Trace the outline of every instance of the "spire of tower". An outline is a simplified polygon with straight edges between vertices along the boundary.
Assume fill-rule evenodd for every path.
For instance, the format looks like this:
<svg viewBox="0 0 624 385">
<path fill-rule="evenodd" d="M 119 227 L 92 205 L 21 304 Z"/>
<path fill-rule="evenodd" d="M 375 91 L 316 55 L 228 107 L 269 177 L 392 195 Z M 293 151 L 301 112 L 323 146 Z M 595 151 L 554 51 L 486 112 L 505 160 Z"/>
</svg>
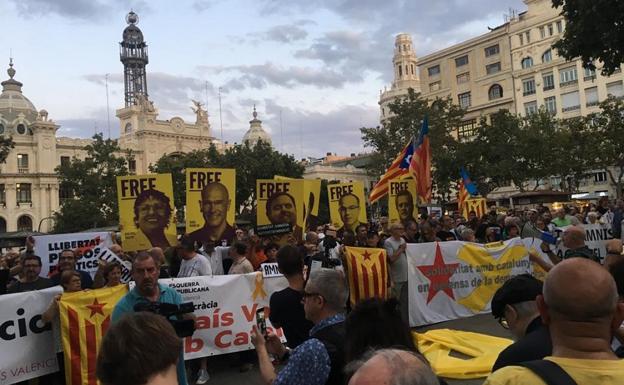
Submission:
<svg viewBox="0 0 624 385">
<path fill-rule="evenodd" d="M 414 50 L 411 36 L 406 33 L 401 33 L 396 36 L 395 43 L 395 47 L 393 59 L 394 69 L 395 67 L 393 87 L 404 88 L 413 88 L 418 91 L 420 91 L 420 82 L 417 64 L 417 58 Z"/>
<path fill-rule="evenodd" d="M 144 40 L 143 33 L 137 26 L 139 19 L 137 14 L 130 10 L 126 17 L 126 21 L 128 25 L 124 30 L 122 36 L 122 42 L 120 42 L 120 60 L 124 66 L 125 103 L 126 107 L 132 106 L 137 98 L 148 100 L 146 74 L 146 66 L 148 63 L 148 54 L 147 45 Z"/>
</svg>

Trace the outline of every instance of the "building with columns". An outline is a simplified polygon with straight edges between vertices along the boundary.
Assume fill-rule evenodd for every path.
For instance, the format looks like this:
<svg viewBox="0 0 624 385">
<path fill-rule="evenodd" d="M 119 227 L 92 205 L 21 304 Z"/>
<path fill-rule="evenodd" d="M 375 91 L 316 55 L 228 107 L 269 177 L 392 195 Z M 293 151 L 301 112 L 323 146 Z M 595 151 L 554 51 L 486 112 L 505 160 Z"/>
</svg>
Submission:
<svg viewBox="0 0 624 385">
<path fill-rule="evenodd" d="M 1 83 L 2 89 L 0 96 L 0 135 L 10 135 L 15 143 L 4 164 L 0 165 L 0 233 L 8 231 L 50 231 L 53 227 L 53 215 L 63 199 L 71 199 L 71 194 L 60 190 L 58 177 L 54 168 L 74 158 L 83 159 L 87 156 L 84 147 L 90 144 L 92 140 L 55 136 L 60 126 L 50 119 L 46 110 L 37 110 L 33 104 L 22 92 L 22 83 L 15 79 L 16 72 L 11 58 L 7 73 L 9 78 Z M 149 166 L 166 154 L 183 153 L 207 148 L 213 143 L 222 151 L 225 146 L 213 136 L 206 109 L 199 101 L 192 101 L 191 108 L 196 116 L 195 122 L 186 122 L 180 117 L 159 120 L 158 110 L 148 95 L 148 76 L 146 68 L 148 57 L 147 45 L 138 26 L 138 16 L 131 11 L 126 18 L 128 26 L 124 29 L 120 46 L 120 59 L 124 67 L 124 107 L 116 111 L 120 126 L 119 144 L 122 150 L 132 150 L 135 159 L 128 165 L 131 172 L 140 174 L 149 172 Z"/>
<path fill-rule="evenodd" d="M 397 72 L 397 66 L 402 57 L 397 50 L 407 38 L 405 34 L 397 34 L 393 62 L 395 79 L 389 91 L 382 92 L 379 100 L 381 124 L 387 117 L 387 105 L 398 96 L 405 95 L 409 86 L 419 91 L 426 98 L 448 97 L 465 109 L 464 121 L 454 132 L 459 139 L 470 139 L 481 118 L 503 109 L 522 115 L 530 114 L 543 107 L 559 118 L 582 116 L 599 111 L 598 104 L 609 96 L 624 97 L 623 76 L 620 70 L 609 77 L 584 69 L 580 60 L 568 61 L 558 56 L 552 45 L 561 35 L 565 28 L 565 22 L 558 9 L 554 9 L 550 0 L 524 0 L 528 10 L 518 13 L 514 11 L 506 17 L 506 22 L 484 34 L 422 57 L 410 59 L 417 62 L 420 82 L 420 88 L 399 82 L 406 72 Z M 610 185 L 605 170 L 598 170 L 581 183 L 580 192 L 590 196 L 615 195 L 614 187 Z M 517 192 L 514 186 L 493 191 L 490 197 L 505 198 Z M 557 189 L 560 181 L 555 178 L 541 181 L 539 188 Z"/>
</svg>

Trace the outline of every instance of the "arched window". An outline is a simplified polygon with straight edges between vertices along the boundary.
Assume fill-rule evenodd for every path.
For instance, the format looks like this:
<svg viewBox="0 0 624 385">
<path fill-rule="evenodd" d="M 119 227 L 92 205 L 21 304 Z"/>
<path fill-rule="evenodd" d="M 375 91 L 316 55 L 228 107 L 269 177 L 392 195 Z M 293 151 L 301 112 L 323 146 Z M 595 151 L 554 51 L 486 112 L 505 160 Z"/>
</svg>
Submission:
<svg viewBox="0 0 624 385">
<path fill-rule="evenodd" d="M 17 133 L 21 135 L 24 135 L 26 132 L 26 127 L 23 123 L 19 123 L 16 128 Z"/>
<path fill-rule="evenodd" d="M 27 215 L 22 215 L 24 216 L 19 217 L 17 223 L 17 227 L 18 231 L 32 231 L 33 227 L 33 225 L 31 217 Z"/>
<path fill-rule="evenodd" d="M 545 51 L 542 56 L 542 61 L 543 63 L 547 63 L 552 61 L 552 51 L 553 50 L 549 49 Z"/>
<path fill-rule="evenodd" d="M 522 59 L 521 63 L 522 69 L 526 69 L 532 67 L 533 65 L 533 60 L 531 57 L 527 57 L 523 59 Z"/>
<path fill-rule="evenodd" d="M 0 218 L 0 233 L 5 233 L 7 229 L 7 224 L 5 219 L 1 217 Z"/>
<path fill-rule="evenodd" d="M 489 100 L 491 100 L 498 99 L 503 97 L 503 91 L 502 87 L 498 84 L 495 84 L 490 87 L 488 92 Z"/>
</svg>

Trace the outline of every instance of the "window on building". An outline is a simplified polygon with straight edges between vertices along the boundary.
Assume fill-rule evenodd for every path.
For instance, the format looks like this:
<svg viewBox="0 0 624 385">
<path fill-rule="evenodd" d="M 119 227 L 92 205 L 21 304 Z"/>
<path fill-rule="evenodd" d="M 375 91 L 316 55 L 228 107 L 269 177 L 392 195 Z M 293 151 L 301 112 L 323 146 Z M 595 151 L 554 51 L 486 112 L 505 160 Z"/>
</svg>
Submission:
<svg viewBox="0 0 624 385">
<path fill-rule="evenodd" d="M 537 102 L 535 101 L 532 102 L 524 103 L 525 115 L 529 115 L 537 113 L 538 109 Z"/>
<path fill-rule="evenodd" d="M 522 58 L 521 65 L 522 69 L 526 69 L 532 67 L 533 65 L 533 60 L 531 57 L 527 57 L 523 59 Z"/>
<path fill-rule="evenodd" d="M 551 36 L 554 34 L 554 30 L 553 25 L 552 23 L 547 25 L 548 31 L 548 35 Z"/>
<path fill-rule="evenodd" d="M 586 107 L 596 106 L 599 104 L 598 91 L 597 87 L 592 87 L 590 88 L 586 88 L 585 90 Z"/>
<path fill-rule="evenodd" d="M 31 203 L 31 184 L 27 183 L 17 183 L 16 186 L 16 191 L 17 203 Z"/>
<path fill-rule="evenodd" d="M 530 31 L 526 31 L 525 34 L 525 39 L 527 43 L 530 43 L 531 42 L 531 38 Z"/>
<path fill-rule="evenodd" d="M 524 45 L 524 39 L 523 34 L 520 34 L 518 35 L 519 39 L 520 45 Z"/>
<path fill-rule="evenodd" d="M 0 217 L 0 233 L 5 233 L 7 230 L 7 224 L 5 219 Z"/>
<path fill-rule="evenodd" d="M 29 163 L 28 154 L 17 154 L 17 159 L 18 173 L 28 173 L 29 167 Z"/>
<path fill-rule="evenodd" d="M 622 81 L 618 81 L 616 82 L 608 83 L 607 86 L 607 95 L 613 96 L 617 98 L 620 98 L 624 96 L 623 82 Z"/>
<path fill-rule="evenodd" d="M 428 68 L 428 74 L 431 78 L 431 76 L 439 75 L 440 73 L 440 67 L 441 66 L 437 65 Z"/>
<path fill-rule="evenodd" d="M 539 27 L 540 34 L 540 38 L 543 39 L 545 38 L 545 27 L 543 26 L 541 27 Z"/>
<path fill-rule="evenodd" d="M 487 57 L 488 57 L 499 54 L 500 51 L 499 44 L 497 44 L 485 48 L 484 50 L 486 58 Z"/>
<path fill-rule="evenodd" d="M 5 205 L 6 205 L 6 195 L 5 184 L 0 184 L 0 204 Z"/>
<path fill-rule="evenodd" d="M 544 99 L 544 104 L 545 108 L 548 112 L 552 114 L 557 114 L 556 99 L 555 95 Z"/>
<path fill-rule="evenodd" d="M 460 107 L 465 108 L 467 108 L 471 106 L 471 96 L 470 92 L 466 92 L 458 95 L 458 100 Z"/>
<path fill-rule="evenodd" d="M 498 84 L 494 84 L 489 88 L 488 93 L 489 100 L 491 100 L 498 99 L 503 97 L 503 91 L 502 87 Z"/>
<path fill-rule="evenodd" d="M 563 25 L 561 20 L 560 20 L 556 22 L 557 33 L 561 34 L 563 31 Z"/>
<path fill-rule="evenodd" d="M 21 135 L 23 135 L 27 132 L 26 127 L 23 123 L 19 123 L 16 128 L 17 133 Z"/>
<path fill-rule="evenodd" d="M 127 122 L 124 129 L 126 134 L 127 133 L 128 133 L 132 131 L 132 124 L 128 122 L 128 124 Z"/>
<path fill-rule="evenodd" d="M 469 72 L 458 75 L 457 76 L 457 84 L 461 84 L 468 83 L 470 80 L 470 73 L 467 73 Z"/>
<path fill-rule="evenodd" d="M 399 63 L 398 68 L 398 74 L 400 78 L 402 75 L 402 67 Z"/>
<path fill-rule="evenodd" d="M 566 93 L 561 95 L 562 111 L 567 112 L 576 110 L 580 109 L 580 104 L 579 93 L 577 90 L 572 92 Z"/>
<path fill-rule="evenodd" d="M 551 90 L 555 88 L 554 77 L 553 73 L 549 73 L 547 74 L 543 74 L 543 90 L 546 91 Z"/>
<path fill-rule="evenodd" d="M 596 77 L 596 71 L 588 68 L 584 68 L 584 81 L 589 81 L 589 80 L 593 81 Z"/>
<path fill-rule="evenodd" d="M 535 86 L 535 82 L 534 78 L 529 78 L 531 79 L 525 79 L 522 81 L 523 87 L 523 96 L 527 96 L 530 95 L 535 94 L 536 91 Z"/>
<path fill-rule="evenodd" d="M 22 215 L 22 216 L 18 218 L 17 225 L 17 227 L 18 231 L 29 232 L 33 230 L 33 225 L 32 218 L 26 215 Z"/>
<path fill-rule="evenodd" d="M 545 51 L 542 56 L 542 61 L 543 63 L 547 63 L 552 61 L 552 51 L 553 50 L 549 49 Z"/>
<path fill-rule="evenodd" d="M 429 84 L 429 88 L 431 92 L 439 90 L 441 87 L 441 82 L 439 81 L 437 81 Z"/>
<path fill-rule="evenodd" d="M 472 119 L 467 121 L 461 122 L 458 128 L 458 137 L 461 138 L 469 138 L 474 136 L 477 122 L 476 124 L 476 119 Z"/>
<path fill-rule="evenodd" d="M 61 184 L 59 188 L 59 200 L 61 204 L 69 199 L 73 199 L 74 195 L 73 190 L 69 187 L 63 184 Z"/>
<path fill-rule="evenodd" d="M 136 172 L 136 160 L 134 159 L 130 159 L 128 162 L 128 169 L 131 174 L 135 174 Z"/>
<path fill-rule="evenodd" d="M 605 171 L 600 171 L 602 172 L 598 172 L 594 173 L 594 182 L 604 184 L 604 182 L 607 182 L 607 172 Z"/>
<path fill-rule="evenodd" d="M 563 69 L 559 71 L 560 79 L 560 85 L 561 87 L 573 84 L 576 84 L 578 79 L 577 68 L 575 67 L 568 67 L 570 68 Z"/>
<path fill-rule="evenodd" d="M 71 162 L 70 157 L 68 156 L 61 156 L 60 159 L 60 165 L 63 166 L 69 166 Z"/>
<path fill-rule="evenodd" d="M 414 65 L 412 64 L 410 64 L 411 68 L 411 74 L 414 75 Z"/>
<path fill-rule="evenodd" d="M 497 63 L 494 63 L 486 65 L 486 73 L 489 75 L 497 73 L 501 71 L 501 63 L 499 62 L 495 62 Z"/>
<path fill-rule="evenodd" d="M 460 67 L 468 64 L 468 57 L 469 56 L 465 55 L 455 59 L 455 61 L 456 67 Z"/>
<path fill-rule="evenodd" d="M 5 127 L 4 124 L 0 123 L 0 135 L 3 135 L 5 131 Z"/>
</svg>

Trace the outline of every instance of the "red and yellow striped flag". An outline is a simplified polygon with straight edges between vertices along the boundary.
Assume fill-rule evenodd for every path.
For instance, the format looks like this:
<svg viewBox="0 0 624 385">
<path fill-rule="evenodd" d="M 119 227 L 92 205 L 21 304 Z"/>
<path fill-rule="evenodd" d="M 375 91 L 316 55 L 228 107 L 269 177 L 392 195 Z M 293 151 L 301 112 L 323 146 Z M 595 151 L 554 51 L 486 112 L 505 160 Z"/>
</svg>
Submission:
<svg viewBox="0 0 624 385">
<path fill-rule="evenodd" d="M 477 218 L 481 218 L 486 214 L 487 210 L 487 200 L 484 198 L 478 197 L 480 198 L 471 198 L 467 199 L 464 203 L 463 212 L 464 217 L 468 219 L 470 211 L 474 211 L 477 217 Z"/>
<path fill-rule="evenodd" d="M 96 360 L 100 342 L 111 322 L 111 314 L 116 304 L 128 291 L 127 285 L 119 285 L 114 287 L 64 294 L 59 303 L 62 340 L 64 352 L 66 380 L 66 385 L 98 385 L 95 371 Z"/>
<path fill-rule="evenodd" d="M 458 211 L 459 213 L 463 213 L 466 200 L 468 199 L 470 195 L 466 189 L 464 184 L 462 180 L 461 179 L 459 183 L 458 194 Z M 467 219 L 467 215 L 463 217 Z"/>
<path fill-rule="evenodd" d="M 374 297 L 385 299 L 387 298 L 387 263 L 386 252 L 384 249 L 370 248 L 346 247 L 346 257 L 350 296 L 350 303 L 353 306 L 363 299 Z"/>
</svg>

